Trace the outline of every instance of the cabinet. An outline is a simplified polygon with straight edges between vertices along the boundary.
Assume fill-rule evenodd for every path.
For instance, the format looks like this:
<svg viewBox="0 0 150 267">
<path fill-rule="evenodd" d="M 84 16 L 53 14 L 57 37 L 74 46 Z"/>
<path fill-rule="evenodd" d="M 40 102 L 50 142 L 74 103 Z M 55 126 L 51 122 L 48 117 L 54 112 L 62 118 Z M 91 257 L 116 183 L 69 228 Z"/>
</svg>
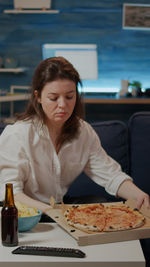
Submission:
<svg viewBox="0 0 150 267">
<path fill-rule="evenodd" d="M 150 111 L 150 98 L 133 98 L 135 97 L 127 98 L 117 98 L 113 97 L 109 98 L 93 97 L 93 99 L 91 95 L 91 97 L 86 97 L 84 98 L 85 108 L 85 116 L 87 121 L 90 122 L 96 122 L 110 120 L 121 120 L 127 123 L 132 114 L 136 112 L 143 111 Z"/>
</svg>

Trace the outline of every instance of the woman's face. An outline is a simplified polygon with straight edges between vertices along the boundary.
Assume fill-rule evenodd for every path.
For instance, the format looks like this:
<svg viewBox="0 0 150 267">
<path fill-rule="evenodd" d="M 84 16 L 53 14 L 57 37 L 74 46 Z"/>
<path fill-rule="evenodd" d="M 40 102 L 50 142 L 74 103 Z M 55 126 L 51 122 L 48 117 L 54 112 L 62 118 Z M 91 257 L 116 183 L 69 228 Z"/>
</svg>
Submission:
<svg viewBox="0 0 150 267">
<path fill-rule="evenodd" d="M 62 126 L 68 119 L 71 115 L 74 109 L 76 102 L 76 85 L 73 81 L 69 80 L 60 80 L 62 79 L 58 80 L 46 83 L 46 84 L 43 88 L 41 93 L 41 97 L 38 98 L 38 102 L 41 103 L 42 107 L 47 119 L 47 122 L 51 124 L 56 125 Z"/>
</svg>

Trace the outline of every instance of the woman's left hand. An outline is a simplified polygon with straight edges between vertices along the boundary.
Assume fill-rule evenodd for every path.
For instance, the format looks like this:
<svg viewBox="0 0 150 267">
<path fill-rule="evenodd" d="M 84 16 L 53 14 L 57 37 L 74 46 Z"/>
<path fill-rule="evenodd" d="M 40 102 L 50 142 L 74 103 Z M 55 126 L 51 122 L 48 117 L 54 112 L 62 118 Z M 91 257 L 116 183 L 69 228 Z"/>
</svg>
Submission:
<svg viewBox="0 0 150 267">
<path fill-rule="evenodd" d="M 144 192 L 139 188 L 130 180 L 124 180 L 122 184 L 120 186 L 117 193 L 118 196 L 127 200 L 128 199 L 132 199 L 136 200 L 136 208 L 139 209 L 140 209 L 143 204 L 145 207 L 150 209 L 150 198 L 148 194 Z"/>
<path fill-rule="evenodd" d="M 137 208 L 138 209 L 140 209 L 143 204 L 145 207 L 150 209 L 150 199 L 149 195 L 143 192 L 140 193 L 142 194 L 138 196 L 136 200 Z"/>
</svg>

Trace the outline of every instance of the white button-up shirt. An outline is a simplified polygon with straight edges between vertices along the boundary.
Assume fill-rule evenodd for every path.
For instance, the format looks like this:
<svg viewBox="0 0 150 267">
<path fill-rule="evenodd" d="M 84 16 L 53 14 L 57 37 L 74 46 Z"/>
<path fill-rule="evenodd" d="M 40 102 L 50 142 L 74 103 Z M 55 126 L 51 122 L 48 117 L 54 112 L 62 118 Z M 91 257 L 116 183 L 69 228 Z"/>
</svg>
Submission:
<svg viewBox="0 0 150 267">
<path fill-rule="evenodd" d="M 12 125 L 7 125 L 0 137 L 0 199 L 4 200 L 5 184 L 9 182 L 13 183 L 14 193 L 18 193 L 23 192 L 34 199 L 47 203 L 49 203 L 50 196 L 52 196 L 58 201 L 62 201 L 62 199 L 71 184 L 79 174 L 83 171 L 92 179 L 97 183 L 105 188 L 108 193 L 115 195 L 121 183 L 126 179 L 131 179 L 130 177 L 121 171 L 120 165 L 106 154 L 100 143 L 99 138 L 91 126 L 87 122 L 83 121 L 80 122 L 80 129 L 78 138 L 74 139 L 70 142 L 65 143 L 61 148 L 58 155 L 51 140 L 47 126 L 43 125 L 35 119 L 34 121 L 19 121 Z"/>
</svg>

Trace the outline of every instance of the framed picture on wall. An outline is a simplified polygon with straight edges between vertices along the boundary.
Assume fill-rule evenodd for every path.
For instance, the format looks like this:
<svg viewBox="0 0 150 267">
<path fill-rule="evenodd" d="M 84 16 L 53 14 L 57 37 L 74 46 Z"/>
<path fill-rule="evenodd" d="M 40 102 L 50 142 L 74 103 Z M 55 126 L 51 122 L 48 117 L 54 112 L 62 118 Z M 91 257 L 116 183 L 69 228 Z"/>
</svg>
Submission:
<svg viewBox="0 0 150 267">
<path fill-rule="evenodd" d="M 127 3 L 123 4 L 123 29 L 131 29 L 146 30 L 150 30 L 150 4 L 132 4 Z"/>
</svg>

